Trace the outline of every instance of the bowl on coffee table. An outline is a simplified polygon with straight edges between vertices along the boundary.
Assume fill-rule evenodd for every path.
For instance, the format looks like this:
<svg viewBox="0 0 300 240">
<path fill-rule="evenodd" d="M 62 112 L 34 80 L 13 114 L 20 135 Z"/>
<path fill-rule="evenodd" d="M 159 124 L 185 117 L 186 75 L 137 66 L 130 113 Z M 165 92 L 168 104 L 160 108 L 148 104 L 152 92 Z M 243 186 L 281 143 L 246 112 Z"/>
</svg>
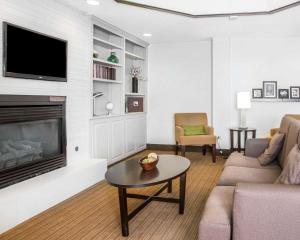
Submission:
<svg viewBox="0 0 300 240">
<path fill-rule="evenodd" d="M 152 153 L 150 154 L 140 159 L 139 158 L 139 163 L 143 169 L 143 170 L 148 171 L 150 171 L 156 168 L 156 166 L 159 160 L 159 158 L 157 154 L 152 154 Z"/>
</svg>

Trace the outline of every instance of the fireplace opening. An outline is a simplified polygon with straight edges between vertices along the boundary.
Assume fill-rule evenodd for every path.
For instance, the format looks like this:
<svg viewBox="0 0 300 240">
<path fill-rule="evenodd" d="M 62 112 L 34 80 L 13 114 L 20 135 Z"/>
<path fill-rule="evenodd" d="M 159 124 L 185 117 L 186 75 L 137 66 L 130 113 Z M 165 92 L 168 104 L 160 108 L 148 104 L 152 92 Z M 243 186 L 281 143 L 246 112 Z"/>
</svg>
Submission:
<svg viewBox="0 0 300 240">
<path fill-rule="evenodd" d="M 61 167 L 66 166 L 66 138 L 65 115 L 65 97 L 37 96 L 22 96 L 0 95 L 0 188 L 2 188 L 27 179 L 53 170 Z"/>
</svg>

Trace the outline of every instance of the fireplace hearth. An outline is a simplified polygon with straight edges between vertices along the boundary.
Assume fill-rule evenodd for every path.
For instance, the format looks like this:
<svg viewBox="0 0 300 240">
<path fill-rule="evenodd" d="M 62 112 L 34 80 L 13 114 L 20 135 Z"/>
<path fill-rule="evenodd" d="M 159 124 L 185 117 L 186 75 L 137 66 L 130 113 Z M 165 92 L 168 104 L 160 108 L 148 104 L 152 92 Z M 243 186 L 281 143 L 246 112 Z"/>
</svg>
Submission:
<svg viewBox="0 0 300 240">
<path fill-rule="evenodd" d="M 62 167 L 66 166 L 66 132 L 65 109 L 65 97 L 49 96 L 32 96 L 10 95 L 0 95 L 0 189 L 10 185 Z"/>
</svg>

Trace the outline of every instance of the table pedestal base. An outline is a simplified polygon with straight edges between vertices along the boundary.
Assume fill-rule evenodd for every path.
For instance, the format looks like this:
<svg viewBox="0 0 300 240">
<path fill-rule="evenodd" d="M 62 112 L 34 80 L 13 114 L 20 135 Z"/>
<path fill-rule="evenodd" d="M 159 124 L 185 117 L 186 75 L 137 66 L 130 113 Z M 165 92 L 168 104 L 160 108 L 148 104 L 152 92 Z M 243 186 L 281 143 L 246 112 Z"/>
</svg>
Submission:
<svg viewBox="0 0 300 240">
<path fill-rule="evenodd" d="M 152 201 L 156 201 L 174 203 L 179 203 L 179 214 L 183 214 L 184 212 L 185 197 L 186 179 L 186 172 L 180 176 L 180 191 L 179 189 L 180 194 L 179 198 L 171 198 L 159 197 L 158 195 L 168 188 L 168 193 L 172 193 L 172 180 L 170 180 L 165 184 L 158 190 L 153 194 L 149 196 L 148 195 L 144 195 L 127 193 L 127 189 L 123 187 L 118 187 L 119 196 L 120 214 L 121 218 L 122 236 L 129 236 L 129 230 L 128 223 L 132 218 Z M 132 198 L 145 200 L 136 208 L 130 213 L 128 214 L 127 202 L 127 198 Z"/>
</svg>

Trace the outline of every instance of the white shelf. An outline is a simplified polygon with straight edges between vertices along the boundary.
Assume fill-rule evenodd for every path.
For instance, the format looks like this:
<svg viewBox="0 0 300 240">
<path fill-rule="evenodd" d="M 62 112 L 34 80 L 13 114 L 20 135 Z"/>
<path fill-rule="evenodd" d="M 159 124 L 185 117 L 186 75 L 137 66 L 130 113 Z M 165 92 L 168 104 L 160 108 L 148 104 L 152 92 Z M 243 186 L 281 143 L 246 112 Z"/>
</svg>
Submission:
<svg viewBox="0 0 300 240">
<path fill-rule="evenodd" d="M 94 38 L 93 37 L 94 41 L 101 43 L 103 45 L 108 48 L 113 49 L 124 49 L 120 46 L 115 44 L 99 38 L 95 37 Z"/>
<path fill-rule="evenodd" d="M 142 112 L 126 112 L 125 115 L 137 115 L 146 114 L 146 112 L 144 111 Z"/>
<path fill-rule="evenodd" d="M 259 99 L 251 99 L 252 102 L 300 102 L 300 99 L 274 99 L 276 98 L 272 99 L 261 98 Z"/>
<path fill-rule="evenodd" d="M 93 61 L 96 62 L 111 66 L 119 67 L 123 67 L 123 65 L 110 62 L 109 61 L 97 58 L 93 58 Z"/>
<path fill-rule="evenodd" d="M 119 114 L 113 114 L 111 115 L 105 114 L 101 115 L 94 115 L 91 119 L 91 120 L 98 119 L 104 119 L 109 118 L 120 117 L 123 115 Z"/>
<path fill-rule="evenodd" d="M 132 59 L 137 60 L 145 60 L 145 58 L 137 55 L 127 51 L 125 53 L 126 56 Z"/>
<path fill-rule="evenodd" d="M 93 81 L 98 82 L 111 83 L 118 84 L 122 84 L 123 82 L 122 81 L 112 80 L 97 78 L 93 78 Z"/>
<path fill-rule="evenodd" d="M 141 93 L 125 93 L 126 96 L 145 96 L 145 94 Z"/>
</svg>

